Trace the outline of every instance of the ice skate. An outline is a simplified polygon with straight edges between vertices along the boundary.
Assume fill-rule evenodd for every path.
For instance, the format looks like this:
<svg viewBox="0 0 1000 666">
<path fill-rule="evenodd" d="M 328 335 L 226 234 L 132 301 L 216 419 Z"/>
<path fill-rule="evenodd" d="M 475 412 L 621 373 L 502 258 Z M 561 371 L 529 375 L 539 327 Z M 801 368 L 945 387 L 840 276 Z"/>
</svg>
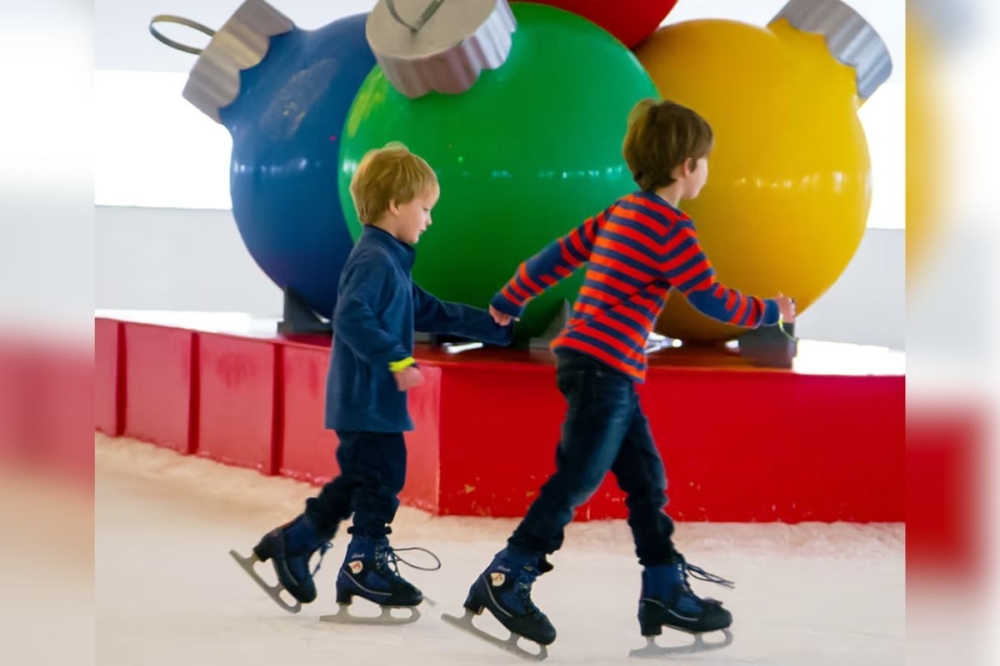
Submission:
<svg viewBox="0 0 1000 666">
<path fill-rule="evenodd" d="M 235 550 L 229 550 L 230 554 L 244 570 L 268 595 L 281 608 L 292 613 L 300 612 L 303 603 L 309 603 L 315 600 L 317 594 L 313 578 L 319 569 L 324 554 L 331 546 L 329 540 L 333 534 L 322 534 L 304 514 L 292 521 L 266 534 L 254 548 L 250 556 L 244 556 Z M 255 563 L 272 561 L 279 583 L 272 585 L 267 583 L 256 570 Z M 314 570 L 309 570 L 310 559 L 319 550 L 320 558 Z M 294 603 L 287 602 L 280 594 L 285 590 L 294 599 Z"/>
<path fill-rule="evenodd" d="M 688 582 L 688 576 L 733 588 L 733 583 L 686 563 L 681 555 L 677 555 L 675 563 L 645 568 L 642 575 L 642 590 L 639 605 L 638 618 L 642 635 L 648 640 L 646 646 L 630 651 L 630 657 L 651 658 L 697 653 L 724 648 L 734 642 L 731 631 L 732 615 L 717 600 L 700 598 L 692 591 Z M 656 637 L 661 635 L 663 627 L 692 635 L 695 641 L 687 645 L 669 647 L 657 644 Z M 723 640 L 706 641 L 703 636 L 713 632 L 722 632 Z"/>
<path fill-rule="evenodd" d="M 556 630 L 545 615 L 535 606 L 530 596 L 532 584 L 538 576 L 552 570 L 552 566 L 544 557 L 522 553 L 508 547 L 499 553 L 490 565 L 473 584 L 464 604 L 465 612 L 462 617 L 446 614 L 441 615 L 444 621 L 485 641 L 526 660 L 540 661 L 547 658 L 547 647 L 556 639 Z M 511 633 L 507 639 L 495 637 L 473 624 L 474 617 L 481 614 L 485 608 Z M 518 644 L 521 638 L 536 643 L 540 649 L 537 653 L 526 650 Z"/>
<path fill-rule="evenodd" d="M 385 538 L 375 539 L 355 536 L 348 547 L 344 563 L 339 572 L 336 587 L 337 614 L 320 616 L 324 622 L 362 624 L 408 624 L 416 621 L 422 616 L 417 608 L 424 600 L 422 592 L 399 575 L 397 562 L 401 562 L 419 570 L 432 571 L 440 569 L 440 560 L 431 552 L 422 548 L 393 549 Z M 396 553 L 419 549 L 435 558 L 436 566 L 427 568 L 417 566 L 400 558 Z M 350 609 L 355 596 L 367 600 L 379 607 L 380 615 L 353 614 Z M 403 615 L 394 615 L 392 611 L 401 611 Z"/>
</svg>

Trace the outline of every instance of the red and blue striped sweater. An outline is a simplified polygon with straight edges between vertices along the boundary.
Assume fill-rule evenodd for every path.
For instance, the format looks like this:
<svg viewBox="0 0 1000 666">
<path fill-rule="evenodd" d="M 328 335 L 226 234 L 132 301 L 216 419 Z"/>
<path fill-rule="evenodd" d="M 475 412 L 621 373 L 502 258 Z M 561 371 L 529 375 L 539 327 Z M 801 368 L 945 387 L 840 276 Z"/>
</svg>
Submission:
<svg viewBox="0 0 1000 666">
<path fill-rule="evenodd" d="M 527 302 L 569 275 L 586 262 L 586 274 L 568 324 L 551 345 L 552 350 L 568 349 L 587 354 L 642 382 L 648 366 L 644 346 L 672 288 L 680 292 L 701 312 L 722 322 L 749 328 L 777 324 L 779 316 L 778 302 L 744 295 L 721 284 L 701 248 L 691 218 L 651 192 L 637 192 L 624 197 L 521 264 L 514 276 L 490 302 L 495 308 L 514 317 L 521 317 Z"/>
</svg>

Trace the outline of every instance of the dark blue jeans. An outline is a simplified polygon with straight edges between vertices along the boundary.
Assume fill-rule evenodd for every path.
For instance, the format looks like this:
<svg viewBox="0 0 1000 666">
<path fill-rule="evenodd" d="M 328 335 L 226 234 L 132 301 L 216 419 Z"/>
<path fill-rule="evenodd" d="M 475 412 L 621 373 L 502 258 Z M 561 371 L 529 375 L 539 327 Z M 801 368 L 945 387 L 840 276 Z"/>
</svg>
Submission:
<svg viewBox="0 0 1000 666">
<path fill-rule="evenodd" d="M 624 374 L 586 355 L 560 351 L 557 372 L 557 385 L 567 402 L 567 411 L 556 456 L 556 471 L 542 487 L 539 495 L 508 541 L 511 546 L 530 553 L 551 554 L 562 546 L 565 528 L 572 520 L 575 510 L 593 495 L 609 471 L 615 474 L 619 486 L 627 495 L 628 523 L 633 533 L 637 555 L 643 567 L 669 563 L 675 550 L 671 540 L 675 525 L 664 509 L 667 503 L 665 469 L 640 404 L 634 381 Z"/>
<path fill-rule="evenodd" d="M 399 505 L 398 496 L 404 486 L 406 474 L 407 454 L 403 433 L 358 432 L 336 431 L 340 442 L 336 455 L 341 474 L 325 485 L 317 497 L 308 499 L 306 512 L 323 533 L 334 535 L 340 522 L 354 515 L 352 528 L 348 531 L 356 535 L 374 538 L 381 538 L 391 533 L 389 526 L 393 520 Z"/>
</svg>

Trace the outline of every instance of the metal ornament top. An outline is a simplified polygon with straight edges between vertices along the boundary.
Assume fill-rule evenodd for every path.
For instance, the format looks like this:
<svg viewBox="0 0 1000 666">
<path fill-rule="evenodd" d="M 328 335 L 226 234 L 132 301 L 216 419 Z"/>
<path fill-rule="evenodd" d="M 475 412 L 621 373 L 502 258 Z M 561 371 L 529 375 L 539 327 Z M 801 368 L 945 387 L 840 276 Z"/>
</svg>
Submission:
<svg viewBox="0 0 1000 666">
<path fill-rule="evenodd" d="M 459 94 L 473 87 L 483 69 L 497 69 L 506 61 L 512 46 L 512 35 L 516 28 L 516 20 L 506 0 L 379 0 L 369 16 L 366 25 L 367 40 L 385 76 L 397 91 L 409 98 L 418 98 L 432 91 L 449 94 Z"/>
<path fill-rule="evenodd" d="M 840 0 L 789 0 L 771 22 L 783 19 L 796 29 L 822 35 L 831 54 L 840 62 L 855 69 L 857 92 L 862 101 L 866 100 L 890 77 L 892 70 L 892 62 L 887 46 L 872 26 L 852 8 Z"/>
<path fill-rule="evenodd" d="M 240 73 L 257 65 L 266 57 L 273 37 L 293 30 L 296 26 L 290 19 L 263 0 L 245 0 L 221 29 L 215 31 L 188 19 L 166 15 L 155 16 L 149 29 L 156 38 L 175 49 L 198 55 L 182 93 L 184 98 L 215 121 L 221 123 L 220 110 L 231 104 L 239 95 L 241 82 Z M 156 22 L 180 23 L 211 36 L 211 40 L 204 49 L 187 46 L 164 37 L 153 27 Z"/>
</svg>

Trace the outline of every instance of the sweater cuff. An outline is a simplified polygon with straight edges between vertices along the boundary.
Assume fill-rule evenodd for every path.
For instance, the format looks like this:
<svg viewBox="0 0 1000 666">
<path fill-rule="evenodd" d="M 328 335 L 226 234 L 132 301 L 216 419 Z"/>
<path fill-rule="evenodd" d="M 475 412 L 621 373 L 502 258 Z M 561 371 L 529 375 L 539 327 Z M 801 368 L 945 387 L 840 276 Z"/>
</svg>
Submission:
<svg viewBox="0 0 1000 666">
<path fill-rule="evenodd" d="M 414 357 L 410 357 L 398 361 L 390 362 L 389 367 L 390 371 L 394 373 L 399 372 L 407 368 L 416 364 Z"/>
<path fill-rule="evenodd" d="M 764 302 L 765 306 L 762 325 L 771 326 L 775 325 L 779 322 L 780 316 L 780 309 L 776 300 L 772 299 L 766 299 Z"/>
</svg>

